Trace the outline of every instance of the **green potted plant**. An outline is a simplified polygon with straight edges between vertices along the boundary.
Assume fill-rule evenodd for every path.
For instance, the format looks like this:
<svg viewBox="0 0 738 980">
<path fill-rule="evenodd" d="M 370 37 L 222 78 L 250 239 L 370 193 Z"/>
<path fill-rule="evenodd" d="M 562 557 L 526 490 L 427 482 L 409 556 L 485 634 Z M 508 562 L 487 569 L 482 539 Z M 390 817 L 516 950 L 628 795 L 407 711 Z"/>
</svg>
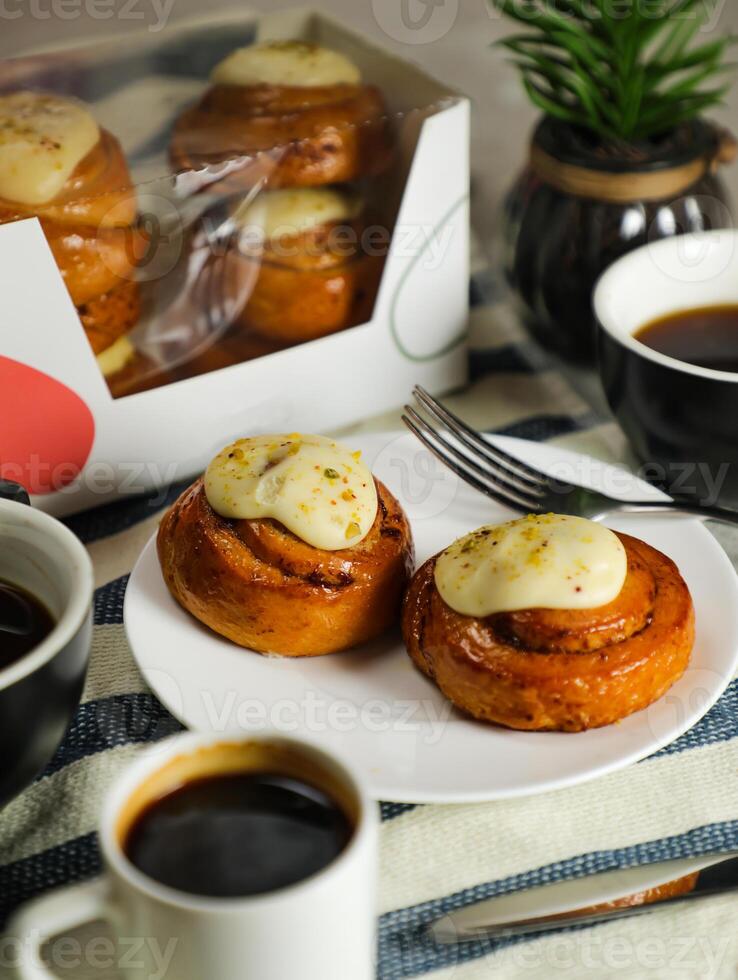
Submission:
<svg viewBox="0 0 738 980">
<path fill-rule="evenodd" d="M 529 162 L 505 202 L 505 266 L 508 280 L 522 302 L 525 319 L 539 340 L 572 360 L 587 361 L 593 356 L 594 330 L 591 303 L 592 288 L 600 273 L 622 254 L 655 238 L 732 224 L 726 191 L 716 172 L 719 164 L 733 159 L 736 144 L 729 135 L 705 119 L 703 113 L 720 102 L 728 88 L 726 54 L 733 38 L 701 39 L 703 0 L 490 0 L 496 9 L 523 29 L 499 41 L 519 71 L 528 97 L 544 114 L 533 135 Z"/>
</svg>

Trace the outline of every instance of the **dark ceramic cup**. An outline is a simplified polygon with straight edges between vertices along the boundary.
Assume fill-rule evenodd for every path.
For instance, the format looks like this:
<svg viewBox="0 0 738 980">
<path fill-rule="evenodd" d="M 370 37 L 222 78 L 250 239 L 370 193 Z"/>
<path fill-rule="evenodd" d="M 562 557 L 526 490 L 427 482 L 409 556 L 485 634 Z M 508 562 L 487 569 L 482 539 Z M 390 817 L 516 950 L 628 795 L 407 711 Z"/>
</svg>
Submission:
<svg viewBox="0 0 738 980">
<path fill-rule="evenodd" d="M 0 669 L 0 806 L 6 803 L 29 783 L 47 764 L 60 744 L 80 700 L 89 656 L 92 628 L 93 573 L 90 560 L 81 542 L 60 522 L 23 502 L 23 493 L 0 480 L 0 579 L 24 588 L 43 602 L 55 619 L 55 627 L 41 643 L 21 658 Z"/>
<path fill-rule="evenodd" d="M 594 292 L 594 306 L 598 327 L 598 353 L 601 378 L 610 407 L 639 457 L 649 464 L 648 474 L 669 488 L 674 495 L 686 495 L 706 504 L 721 502 L 730 506 L 738 506 L 738 373 L 718 371 L 689 364 L 652 350 L 633 335 L 655 319 L 677 311 L 738 303 L 738 231 L 722 230 L 678 237 L 642 247 L 613 264 L 602 276 Z"/>
</svg>

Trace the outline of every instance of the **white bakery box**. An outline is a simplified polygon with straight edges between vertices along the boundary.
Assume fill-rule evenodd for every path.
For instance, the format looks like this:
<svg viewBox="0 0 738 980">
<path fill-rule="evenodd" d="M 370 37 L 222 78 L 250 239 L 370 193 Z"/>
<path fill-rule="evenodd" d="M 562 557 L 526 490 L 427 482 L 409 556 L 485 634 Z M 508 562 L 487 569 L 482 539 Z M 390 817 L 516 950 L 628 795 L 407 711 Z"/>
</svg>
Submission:
<svg viewBox="0 0 738 980">
<path fill-rule="evenodd" d="M 468 300 L 469 103 L 414 66 L 384 52 L 316 11 L 297 10 L 210 25 L 189 26 L 132 41 L 139 64 L 164 45 L 200 51 L 214 32 L 229 37 L 235 48 L 247 38 L 304 38 L 344 52 L 358 64 L 365 80 L 380 86 L 395 118 L 399 142 L 399 209 L 371 321 L 327 337 L 161 387 L 113 399 L 90 348 L 36 218 L 0 226 L 0 476 L 22 482 L 31 490 L 34 504 L 58 516 L 94 506 L 123 493 L 143 492 L 199 472 L 219 447 L 240 436 L 272 431 L 330 431 L 403 404 L 415 382 L 439 393 L 462 385 L 466 375 L 465 337 Z M 167 173 L 162 150 L 146 127 L 160 126 L 205 89 L 207 77 L 171 77 L 153 72 L 90 100 L 99 122 L 116 133 L 130 159 L 136 182 Z M 93 64 L 115 63 L 126 43 L 116 39 L 115 44 L 53 55 L 52 79 L 64 76 L 65 64 L 78 75 Z"/>
</svg>

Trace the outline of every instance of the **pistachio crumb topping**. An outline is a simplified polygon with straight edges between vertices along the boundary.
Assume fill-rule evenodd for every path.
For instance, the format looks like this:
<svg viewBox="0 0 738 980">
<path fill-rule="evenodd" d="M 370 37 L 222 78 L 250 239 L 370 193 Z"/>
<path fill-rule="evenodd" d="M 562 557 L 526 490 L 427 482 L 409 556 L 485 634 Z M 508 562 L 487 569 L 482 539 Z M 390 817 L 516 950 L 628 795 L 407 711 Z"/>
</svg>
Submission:
<svg viewBox="0 0 738 980">
<path fill-rule="evenodd" d="M 355 545 L 365 538 L 375 521 L 378 506 L 376 486 L 369 470 L 357 460 L 355 455 L 335 441 L 324 437 L 293 433 L 289 435 L 261 436 L 239 440 L 222 450 L 209 465 L 204 478 L 206 495 L 212 508 L 223 517 L 235 519 L 252 519 L 268 517 L 280 522 L 293 533 L 316 548 L 335 550 Z"/>
<path fill-rule="evenodd" d="M 505 524 L 480 528 L 456 541 L 437 558 L 435 569 L 435 582 L 444 601 L 459 613 L 474 616 L 487 616 L 497 612 L 534 608 L 591 608 L 614 601 L 622 588 L 627 571 L 627 561 L 623 545 L 614 533 L 601 525 L 580 518 L 562 515 L 546 514 L 528 516 Z"/>
</svg>

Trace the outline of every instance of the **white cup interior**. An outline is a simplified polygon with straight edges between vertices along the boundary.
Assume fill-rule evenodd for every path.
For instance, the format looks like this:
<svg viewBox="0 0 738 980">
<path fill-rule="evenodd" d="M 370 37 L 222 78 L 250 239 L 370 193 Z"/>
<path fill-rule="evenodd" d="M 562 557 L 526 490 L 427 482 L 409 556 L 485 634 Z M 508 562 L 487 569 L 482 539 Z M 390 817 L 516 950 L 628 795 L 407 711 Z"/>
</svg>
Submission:
<svg viewBox="0 0 738 980">
<path fill-rule="evenodd" d="M 13 525 L 4 520 L 0 527 L 2 549 L 0 556 L 0 579 L 21 587 L 42 601 L 51 613 L 54 619 L 58 621 L 69 602 L 72 584 L 65 567 L 66 553 L 56 540 L 44 540 L 39 528 L 26 524 Z"/>
<path fill-rule="evenodd" d="M 25 589 L 44 603 L 55 621 L 56 627 L 41 644 L 22 658 L 0 672 L 0 688 L 7 686 L 33 670 L 59 650 L 75 635 L 86 615 L 92 598 L 93 584 L 91 563 L 83 546 L 69 530 L 53 518 L 24 504 L 0 499 L 0 579 Z"/>
<path fill-rule="evenodd" d="M 725 381 L 738 381 L 738 374 L 705 368 L 683 362 L 652 350 L 633 336 L 638 330 L 654 320 L 678 311 L 704 307 L 738 304 L 738 230 L 717 230 L 711 232 L 683 235 L 648 244 L 630 253 L 613 264 L 602 276 L 595 290 L 594 299 L 595 312 L 601 326 L 612 336 L 631 349 L 655 362 L 693 374 Z"/>
</svg>

